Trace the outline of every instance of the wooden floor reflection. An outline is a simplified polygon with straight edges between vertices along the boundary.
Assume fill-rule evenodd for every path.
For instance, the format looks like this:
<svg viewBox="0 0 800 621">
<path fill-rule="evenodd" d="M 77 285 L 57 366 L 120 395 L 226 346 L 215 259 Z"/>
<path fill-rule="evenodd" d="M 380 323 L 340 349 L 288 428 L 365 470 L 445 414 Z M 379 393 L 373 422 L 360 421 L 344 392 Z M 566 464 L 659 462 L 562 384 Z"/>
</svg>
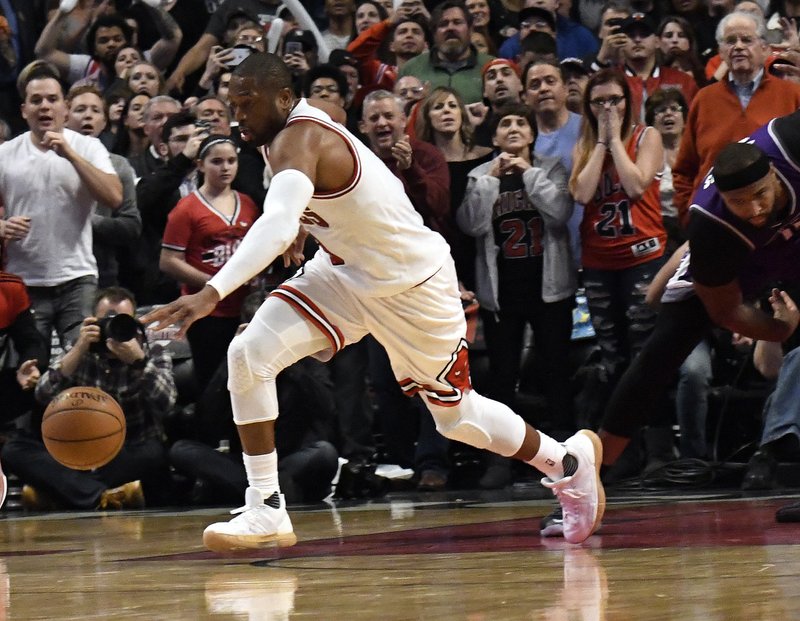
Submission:
<svg viewBox="0 0 800 621">
<path fill-rule="evenodd" d="M 601 533 L 580 547 L 538 537 L 538 518 L 551 508 L 549 500 L 497 501 L 480 497 L 460 498 L 430 495 L 336 508 L 327 506 L 294 511 L 293 519 L 300 542 L 292 548 L 224 557 L 204 551 L 200 538 L 203 527 L 223 513 L 219 510 L 177 512 L 149 511 L 114 514 L 5 515 L 0 524 L 0 619 L 292 620 L 299 619 L 451 620 L 464 621 L 523 620 L 769 620 L 800 619 L 800 525 L 774 523 L 774 510 L 791 498 L 745 500 L 712 495 L 704 498 L 641 498 L 633 502 L 612 498 Z"/>
</svg>

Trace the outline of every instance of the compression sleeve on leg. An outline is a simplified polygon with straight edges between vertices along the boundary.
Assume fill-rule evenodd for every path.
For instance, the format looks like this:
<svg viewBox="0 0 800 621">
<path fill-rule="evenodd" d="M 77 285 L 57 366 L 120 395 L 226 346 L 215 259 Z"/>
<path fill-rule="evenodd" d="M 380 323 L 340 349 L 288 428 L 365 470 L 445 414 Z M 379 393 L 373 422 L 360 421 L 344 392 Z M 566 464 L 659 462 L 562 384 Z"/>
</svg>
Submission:
<svg viewBox="0 0 800 621">
<path fill-rule="evenodd" d="M 264 202 L 263 215 L 258 218 L 228 262 L 206 283 L 217 291 L 221 299 L 237 289 L 268 267 L 295 239 L 299 230 L 299 220 L 313 195 L 314 186 L 311 180 L 303 173 L 293 168 L 278 172 L 273 178 Z"/>
</svg>

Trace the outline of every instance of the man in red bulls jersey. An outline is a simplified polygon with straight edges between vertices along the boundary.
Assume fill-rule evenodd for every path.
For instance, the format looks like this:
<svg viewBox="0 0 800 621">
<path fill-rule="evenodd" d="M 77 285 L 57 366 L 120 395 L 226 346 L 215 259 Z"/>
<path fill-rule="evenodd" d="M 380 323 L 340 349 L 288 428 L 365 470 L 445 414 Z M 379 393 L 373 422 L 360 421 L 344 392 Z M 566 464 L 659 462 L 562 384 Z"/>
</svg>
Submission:
<svg viewBox="0 0 800 621">
<path fill-rule="evenodd" d="M 797 194 L 800 184 L 800 112 L 773 120 L 742 141 L 724 147 L 693 196 L 688 231 L 689 246 L 665 289 L 655 329 L 638 356 L 623 375 L 610 400 L 599 432 L 604 448 L 603 471 L 615 462 L 638 427 L 647 423 L 648 414 L 664 395 L 681 363 L 713 325 L 763 341 L 783 342 L 795 331 L 800 315 L 794 302 L 785 292 L 773 287 L 776 283 L 800 280 L 800 211 Z M 773 314 L 765 313 L 753 304 L 761 294 L 768 292 Z"/>
<path fill-rule="evenodd" d="M 278 56 L 254 53 L 237 67 L 230 81 L 230 99 L 244 139 L 268 147 L 269 162 L 275 174 L 265 200 L 263 216 L 257 220 L 227 264 L 196 294 L 182 297 L 142 319 L 163 326 L 177 323 L 183 332 L 195 320 L 208 314 L 218 302 L 287 251 L 308 231 L 319 241 L 320 249 L 298 274 L 271 293 L 245 331 L 234 339 L 228 351 L 229 381 L 234 417 L 242 443 L 249 485 L 244 504 L 236 518 L 207 526 L 203 542 L 215 552 L 297 542 L 279 487 L 273 425 L 279 413 L 274 380 L 281 370 L 308 355 L 325 360 L 370 332 L 386 349 L 396 378 L 407 395 L 421 394 L 433 416 L 438 430 L 447 437 L 530 463 L 546 475 L 542 482 L 558 496 L 564 511 L 564 535 L 570 542 L 582 542 L 597 529 L 605 508 L 605 494 L 599 481 L 600 441 L 592 431 L 582 430 L 561 444 L 532 428 L 506 406 L 481 396 L 471 387 L 465 336 L 465 324 L 453 262 L 442 236 L 425 227 L 398 180 L 371 150 L 343 128 L 344 110 L 326 103 L 294 98 L 290 73 Z"/>
</svg>

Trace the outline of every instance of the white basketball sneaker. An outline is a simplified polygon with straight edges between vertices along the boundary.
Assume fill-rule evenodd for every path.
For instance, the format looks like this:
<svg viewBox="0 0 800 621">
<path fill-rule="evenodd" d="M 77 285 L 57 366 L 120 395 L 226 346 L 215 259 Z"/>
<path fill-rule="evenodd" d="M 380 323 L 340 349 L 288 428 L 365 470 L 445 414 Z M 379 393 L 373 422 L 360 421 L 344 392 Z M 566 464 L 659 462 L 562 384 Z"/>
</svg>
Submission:
<svg viewBox="0 0 800 621">
<path fill-rule="evenodd" d="M 563 512 L 563 536 L 569 543 L 581 543 L 597 530 L 603 517 L 605 506 L 605 493 L 599 475 L 602 458 L 602 444 L 599 438 L 594 432 L 582 429 L 563 443 L 567 451 L 577 459 L 578 465 L 576 472 L 557 481 L 553 481 L 546 477 L 541 480 L 542 485 L 552 490 L 560 502 Z"/>
<path fill-rule="evenodd" d="M 280 547 L 293 546 L 297 540 L 286 508 L 284 496 L 276 492 L 266 499 L 258 488 L 248 487 L 245 494 L 245 505 L 230 512 L 238 515 L 229 521 L 214 523 L 208 526 L 203 533 L 204 546 L 215 552 L 226 552 L 244 549 L 253 549 L 265 547 L 275 544 Z"/>
</svg>

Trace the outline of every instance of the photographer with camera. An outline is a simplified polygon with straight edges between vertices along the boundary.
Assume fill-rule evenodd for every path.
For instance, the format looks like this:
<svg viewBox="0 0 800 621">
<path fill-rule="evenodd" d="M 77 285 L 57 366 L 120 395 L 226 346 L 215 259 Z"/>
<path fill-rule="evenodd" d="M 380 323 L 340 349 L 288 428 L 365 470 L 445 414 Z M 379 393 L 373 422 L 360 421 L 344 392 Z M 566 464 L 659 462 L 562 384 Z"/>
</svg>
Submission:
<svg viewBox="0 0 800 621">
<path fill-rule="evenodd" d="M 101 510 L 144 507 L 143 487 L 162 479 L 166 473 L 166 454 L 161 421 L 175 403 L 177 392 L 173 379 L 171 358 L 162 347 L 148 344 L 143 326 L 134 317 L 136 302 L 131 293 L 123 288 L 111 287 L 100 291 L 96 296 L 93 315 L 83 320 L 78 338 L 73 347 L 51 365 L 37 383 L 35 394 L 37 400 L 43 407 L 63 390 L 75 386 L 92 386 L 104 390 L 117 400 L 125 414 L 127 430 L 123 448 L 111 462 L 95 470 L 81 471 L 70 469 L 55 461 L 46 450 L 39 433 L 40 417 L 33 417 L 34 423 L 29 430 L 8 441 L 2 451 L 3 463 L 23 481 L 23 504 L 27 509 L 42 510 L 51 507 Z"/>
</svg>

